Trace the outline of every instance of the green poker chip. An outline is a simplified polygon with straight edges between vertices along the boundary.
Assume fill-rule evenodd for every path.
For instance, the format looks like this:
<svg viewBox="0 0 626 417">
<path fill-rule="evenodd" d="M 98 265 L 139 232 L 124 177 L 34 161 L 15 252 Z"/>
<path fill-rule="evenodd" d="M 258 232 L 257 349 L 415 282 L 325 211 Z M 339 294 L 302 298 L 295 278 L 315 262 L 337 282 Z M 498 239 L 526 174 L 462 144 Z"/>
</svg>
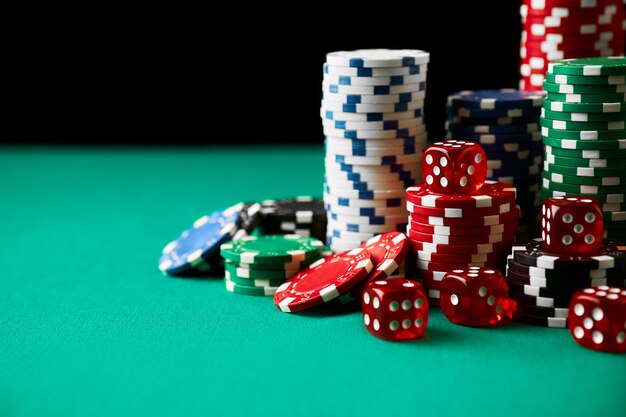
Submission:
<svg viewBox="0 0 626 417">
<path fill-rule="evenodd" d="M 544 152 L 544 161 L 553 164 L 571 167 L 594 168 L 609 168 L 613 169 L 626 167 L 626 157 L 621 159 L 600 159 L 577 157 L 568 157 L 555 155 L 550 153 Z"/>
<path fill-rule="evenodd" d="M 586 76 L 568 75 L 547 73 L 544 78 L 548 82 L 558 84 L 581 85 L 613 85 L 626 84 L 626 75 L 591 76 Z"/>
<path fill-rule="evenodd" d="M 592 85 L 558 84 L 546 81 L 543 84 L 543 89 L 548 92 L 566 94 L 605 94 L 626 93 L 626 84 Z"/>
<path fill-rule="evenodd" d="M 617 102 L 626 102 L 626 93 L 603 93 L 597 94 L 589 93 L 585 94 L 563 93 L 547 92 L 546 99 L 553 101 L 559 101 L 567 103 L 594 103 Z"/>
<path fill-rule="evenodd" d="M 626 103 L 622 102 L 600 103 L 566 103 L 559 101 L 553 101 L 546 98 L 543 103 L 543 108 L 553 111 L 562 112 L 576 112 L 599 113 L 613 113 L 626 112 Z"/>
<path fill-rule="evenodd" d="M 622 130 L 566 130 L 552 129 L 548 127 L 542 127 L 541 134 L 545 137 L 549 137 L 561 139 L 588 140 L 609 140 L 622 139 L 626 138 L 626 131 Z"/>
<path fill-rule="evenodd" d="M 573 112 L 564 112 L 552 111 L 542 107 L 542 112 L 541 116 L 547 119 L 554 120 L 559 120 L 571 122 L 601 122 L 622 121 L 626 120 L 626 112 L 604 113 L 595 113 Z"/>
<path fill-rule="evenodd" d="M 579 194 L 582 196 L 587 196 L 596 198 L 600 202 L 604 204 L 623 204 L 624 202 L 625 194 Z M 542 187 L 541 196 L 542 201 L 550 197 L 559 197 L 564 196 L 564 193 L 556 190 L 551 190 L 543 188 Z"/>
<path fill-rule="evenodd" d="M 546 118 L 540 118 L 540 126 L 555 130 L 582 131 L 618 131 L 622 133 L 622 137 L 626 137 L 626 123 L 624 119 L 616 121 L 601 121 L 579 122 L 557 120 L 553 120 Z"/>
<path fill-rule="evenodd" d="M 553 61 L 549 63 L 547 72 L 553 74 L 558 74 L 584 76 L 597 76 L 620 75 L 626 75 L 626 57 L 595 57 L 589 58 L 566 59 Z"/>
<path fill-rule="evenodd" d="M 626 139 L 604 140 L 584 140 L 564 139 L 560 139 L 549 137 L 544 137 L 544 144 L 556 148 L 576 150 L 604 150 L 623 151 L 622 157 L 626 157 Z"/>
<path fill-rule="evenodd" d="M 544 172 L 556 173 L 566 175 L 581 177 L 611 177 L 626 176 L 626 166 L 615 168 L 596 168 L 580 167 L 556 164 L 552 164 L 546 160 L 544 163 Z"/>
<path fill-rule="evenodd" d="M 222 257 L 235 263 L 256 264 L 279 264 L 289 262 L 300 262 L 309 260 L 320 256 L 324 245 L 320 240 L 313 238 L 309 238 L 291 234 L 292 235 L 281 235 L 249 236 L 236 241 L 231 241 L 222 245 L 220 249 Z"/>
<path fill-rule="evenodd" d="M 626 157 L 624 153 L 611 150 L 572 149 L 565 149 L 558 147 L 554 147 L 546 144 L 545 148 L 545 152 L 552 155 L 587 159 L 623 159 Z"/>
<path fill-rule="evenodd" d="M 229 279 L 225 278 L 225 286 L 227 291 L 234 293 L 247 295 L 260 296 L 273 296 L 279 287 L 258 287 L 242 285 L 237 284 Z"/>
<path fill-rule="evenodd" d="M 542 186 L 547 190 L 564 192 L 569 194 L 582 195 L 609 194 L 622 194 L 626 193 L 626 186 L 608 186 L 594 185 L 572 184 L 565 184 L 553 182 L 546 178 L 543 178 Z"/>
<path fill-rule="evenodd" d="M 226 279 L 227 279 L 238 285 L 257 287 L 265 288 L 266 287 L 277 287 L 283 284 L 287 279 L 253 279 L 241 277 L 236 275 L 232 273 L 233 272 L 226 267 L 225 275 Z"/>
<path fill-rule="evenodd" d="M 567 175 L 555 172 L 543 171 L 542 175 L 544 179 L 548 179 L 552 183 L 579 185 L 615 186 L 621 186 L 626 187 L 626 184 L 622 176 L 598 177 L 581 177 L 573 175 Z"/>
<path fill-rule="evenodd" d="M 268 270 L 260 269 L 251 269 L 246 267 L 242 267 L 235 263 L 229 261 L 225 262 L 225 270 L 230 273 L 231 277 L 236 277 L 248 280 L 254 280 L 258 279 L 263 280 L 283 281 L 291 277 L 307 266 L 303 265 L 292 269 L 279 270 L 267 269 Z"/>
</svg>

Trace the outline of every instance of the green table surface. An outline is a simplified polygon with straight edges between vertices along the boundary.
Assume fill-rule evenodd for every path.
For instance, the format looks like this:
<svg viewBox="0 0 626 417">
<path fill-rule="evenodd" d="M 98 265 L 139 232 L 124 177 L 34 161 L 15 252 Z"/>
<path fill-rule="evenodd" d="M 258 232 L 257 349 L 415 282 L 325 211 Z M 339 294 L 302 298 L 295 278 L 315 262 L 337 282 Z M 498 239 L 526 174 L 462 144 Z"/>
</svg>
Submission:
<svg viewBox="0 0 626 417">
<path fill-rule="evenodd" d="M 0 416 L 226 416 L 247 415 L 298 416 L 493 415 L 516 416 L 624 416 L 626 403 L 626 355 L 605 354 L 578 347 L 567 331 L 514 324 L 485 330 L 451 325 L 438 309 L 432 309 L 426 339 L 395 344 L 374 338 L 364 328 L 358 310 L 297 315 L 279 312 L 270 298 L 226 293 L 221 279 L 174 279 L 163 276 L 156 268 L 161 248 L 201 215 L 237 202 L 303 194 L 322 194 L 323 148 L 317 147 L 149 148 L 0 148 Z"/>
</svg>

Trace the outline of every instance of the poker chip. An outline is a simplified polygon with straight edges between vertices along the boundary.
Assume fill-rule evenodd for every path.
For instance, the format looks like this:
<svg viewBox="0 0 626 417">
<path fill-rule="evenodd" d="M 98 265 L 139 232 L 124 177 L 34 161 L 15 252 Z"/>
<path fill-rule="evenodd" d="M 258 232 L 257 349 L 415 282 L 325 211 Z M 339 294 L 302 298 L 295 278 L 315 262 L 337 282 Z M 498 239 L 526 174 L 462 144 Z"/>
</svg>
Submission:
<svg viewBox="0 0 626 417">
<path fill-rule="evenodd" d="M 601 246 L 597 256 L 583 256 L 551 255 L 545 252 L 542 240 L 538 239 L 528 242 L 522 250 L 518 248 L 513 247 L 513 256 L 516 261 L 524 265 L 538 267 L 546 269 L 563 270 L 567 271 L 578 268 L 593 269 L 626 268 L 626 252 L 620 251 L 614 243 L 605 241 Z"/>
<path fill-rule="evenodd" d="M 287 279 L 299 272 L 298 270 L 294 272 L 285 278 L 281 279 L 277 278 L 270 279 L 260 278 L 243 278 L 233 273 L 232 269 L 226 266 L 225 273 L 225 278 L 235 284 L 244 286 L 262 288 L 273 287 L 277 287 L 281 285 Z"/>
<path fill-rule="evenodd" d="M 559 101 L 555 101 L 548 99 L 544 99 L 544 108 L 551 111 L 558 112 L 571 112 L 594 113 L 620 113 L 626 111 L 626 103 L 620 102 L 594 103 L 567 103 Z"/>
<path fill-rule="evenodd" d="M 469 245 L 481 247 L 483 245 L 495 244 L 504 242 L 508 245 L 515 238 L 515 229 L 516 223 L 511 223 L 512 226 L 510 226 L 506 233 L 502 233 L 479 235 L 459 236 L 439 235 L 431 233 L 423 233 L 413 230 L 409 227 L 407 230 L 407 236 L 413 241 L 425 244 L 448 245 L 452 246 L 447 250 L 451 251 L 455 249 L 455 246 L 464 246 Z M 466 249 L 471 250 L 468 246 Z M 455 252 L 447 252 L 451 253 Z"/>
<path fill-rule="evenodd" d="M 519 217 L 519 207 L 506 213 L 502 214 L 479 216 L 475 217 L 459 218 L 423 215 L 417 214 L 411 214 L 409 219 L 411 223 L 415 222 L 427 224 L 435 226 L 457 226 L 478 227 L 495 225 L 517 220 Z"/>
<path fill-rule="evenodd" d="M 242 285 L 236 283 L 226 278 L 225 281 L 225 286 L 227 291 L 234 293 L 246 295 L 261 296 L 273 296 L 279 287 L 274 287 L 266 286 L 262 287 Z"/>
<path fill-rule="evenodd" d="M 365 279 L 373 268 L 371 254 L 363 248 L 357 248 L 343 253 L 328 256 L 314 263 L 287 281 L 277 289 L 274 295 L 274 302 L 279 309 L 284 312 L 297 312 L 312 308 L 335 299 L 345 293 Z"/>
<path fill-rule="evenodd" d="M 490 181 L 486 181 L 479 191 L 471 194 L 457 195 L 439 195 L 431 193 L 425 185 L 418 185 L 408 188 L 406 192 L 406 197 L 408 202 L 424 207 L 441 208 L 478 208 L 491 207 L 505 203 L 515 203 L 516 188 L 507 184 Z"/>
<path fill-rule="evenodd" d="M 480 266 L 474 264 L 483 263 L 499 263 L 506 258 L 507 250 L 495 251 L 484 253 L 471 254 L 457 253 L 447 253 L 429 252 L 416 249 L 414 248 L 419 247 L 416 242 L 412 242 L 413 252 L 415 254 L 418 261 L 423 261 L 433 263 L 454 264 L 452 263 Z M 502 245 L 506 247 L 511 245 Z"/>
<path fill-rule="evenodd" d="M 567 328 L 567 318 L 557 317 L 550 317 L 538 316 L 530 314 L 525 314 L 519 311 L 512 312 L 512 319 L 517 322 L 538 326 L 553 328 Z"/>
<path fill-rule="evenodd" d="M 492 235 L 496 235 L 504 233 L 507 227 L 512 228 L 514 223 L 504 223 L 486 226 L 471 227 L 434 226 L 429 224 L 412 221 L 409 225 L 412 234 L 415 232 L 424 234 L 442 236 L 451 236 L 455 238 L 468 236 L 472 237 L 477 236 Z"/>
<path fill-rule="evenodd" d="M 407 209 L 409 212 L 411 217 L 414 218 L 414 215 L 422 217 L 433 216 L 447 218 L 462 218 L 481 217 L 504 214 L 512 211 L 515 209 L 514 202 L 505 202 L 491 206 L 476 208 L 442 208 L 426 207 L 407 201 Z"/>
<path fill-rule="evenodd" d="M 505 240 L 501 240 L 491 243 L 470 243 L 469 239 L 466 243 L 432 243 L 415 238 L 415 233 L 408 236 L 414 251 L 427 252 L 444 255 L 458 255 L 460 261 L 464 256 L 471 257 L 475 255 L 490 254 L 504 250 L 508 251 L 514 238 L 512 235 Z M 476 262 L 484 262 L 482 259 Z M 443 262 L 450 262 L 442 259 Z M 427 237 L 424 238 L 431 240 Z"/>
<path fill-rule="evenodd" d="M 626 57 L 599 57 L 597 58 L 568 59 L 559 61 L 551 62 L 548 67 L 548 72 L 555 74 L 583 76 L 599 76 L 622 75 L 626 75 Z"/>
<path fill-rule="evenodd" d="M 541 116 L 547 119 L 577 122 L 591 122 L 600 121 L 604 122 L 621 121 L 626 120 L 626 112 L 595 113 L 585 112 L 563 112 L 547 110 L 543 107 L 541 114 Z"/>
<path fill-rule="evenodd" d="M 626 75 L 600 76 L 596 76 L 592 77 L 588 76 L 562 75 L 560 74 L 546 73 L 546 81 L 555 84 L 578 85 L 583 85 L 587 86 L 592 85 L 622 85 L 626 84 Z"/>
<path fill-rule="evenodd" d="M 584 176 L 568 175 L 554 172 L 544 171 L 543 174 L 543 178 L 547 179 L 553 183 L 583 185 L 615 186 L 625 186 L 624 181 L 621 176 Z"/>
<path fill-rule="evenodd" d="M 590 85 L 580 84 L 558 84 L 545 81 L 543 85 L 544 91 L 565 94 L 621 94 L 626 93 L 626 84 L 594 84 Z"/>
<path fill-rule="evenodd" d="M 449 95 L 447 102 L 448 119 L 447 126 L 449 139 L 472 139 L 480 143 L 487 157 L 487 179 L 509 184 L 518 190 L 517 201 L 535 201 L 533 188 L 540 188 L 541 181 L 539 175 L 541 166 L 539 165 L 543 151 L 542 136 L 539 130 L 539 122 L 545 94 L 541 91 L 495 90 L 465 91 Z M 524 209 L 518 221 L 518 239 L 525 240 L 538 233 L 538 225 L 535 211 Z"/>
<path fill-rule="evenodd" d="M 616 136 L 624 136 L 625 123 L 623 120 L 602 122 L 600 121 L 576 122 L 561 120 L 552 120 L 544 117 L 540 122 L 540 125 L 553 131 L 574 131 L 572 132 L 581 131 L 617 131 Z"/>
<path fill-rule="evenodd" d="M 239 203 L 222 211 L 218 211 L 200 218 L 193 223 L 192 227 L 186 230 L 175 240 L 167 244 L 163 250 L 159 263 L 159 269 L 166 275 L 179 275 L 199 270 L 204 271 L 210 269 L 220 260 L 218 256 L 220 245 L 226 241 L 239 239 L 251 232 L 257 225 L 259 221 L 260 204 L 255 203 Z"/>
<path fill-rule="evenodd" d="M 406 220 L 404 209 L 406 199 L 405 190 L 417 182 L 421 175 L 420 167 L 423 148 L 427 140 L 423 114 L 429 54 L 423 51 L 411 50 L 358 50 L 327 53 L 322 86 L 322 100 L 320 113 L 325 139 L 325 165 L 324 206 L 327 211 L 327 241 L 335 253 L 353 248 L 381 233 L 403 230 Z"/>
<path fill-rule="evenodd" d="M 624 154 L 611 150 L 583 149 L 566 149 L 545 145 L 545 152 L 557 156 L 561 156 L 573 158 L 594 159 L 624 159 Z"/>
<path fill-rule="evenodd" d="M 298 196 L 291 199 L 266 200 L 261 203 L 261 212 L 263 221 L 261 223 L 260 231 L 262 235 L 281 234 L 294 234 L 305 237 L 313 237 L 321 240 L 325 240 L 326 228 L 326 213 L 323 200 L 310 196 Z"/>
<path fill-rule="evenodd" d="M 298 262 L 307 260 L 319 255 L 324 244 L 316 238 L 306 238 L 296 235 L 268 235 L 266 236 L 248 236 L 236 241 L 225 243 L 221 245 L 220 250 L 221 255 L 227 260 L 238 263 L 272 264 L 290 262 Z"/>
<path fill-rule="evenodd" d="M 547 152 L 544 155 L 545 163 L 553 165 L 566 166 L 571 169 L 584 168 L 602 168 L 617 169 L 626 166 L 626 158 L 622 159 L 604 159 L 560 156 Z"/>
<path fill-rule="evenodd" d="M 419 258 L 416 262 L 417 267 L 421 274 L 424 271 L 438 271 L 447 272 L 456 269 L 466 268 L 469 266 L 475 266 L 487 268 L 500 268 L 500 263 L 495 261 L 481 262 L 468 262 L 458 261 L 454 263 L 437 262 L 433 261 L 419 260 Z"/>
</svg>

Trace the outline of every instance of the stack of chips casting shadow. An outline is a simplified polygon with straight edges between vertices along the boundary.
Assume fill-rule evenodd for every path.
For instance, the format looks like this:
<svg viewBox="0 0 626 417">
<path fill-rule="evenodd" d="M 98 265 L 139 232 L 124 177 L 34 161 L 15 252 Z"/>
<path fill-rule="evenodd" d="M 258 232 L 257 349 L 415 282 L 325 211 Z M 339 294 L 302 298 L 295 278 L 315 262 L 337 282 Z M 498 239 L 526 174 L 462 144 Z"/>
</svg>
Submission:
<svg viewBox="0 0 626 417">
<path fill-rule="evenodd" d="M 564 59 L 590 57 L 603 57 L 623 54 L 625 45 L 624 18 L 624 7 L 621 0 L 524 0 L 520 10 L 523 26 L 520 53 L 521 57 L 520 74 L 520 90 L 541 90 L 544 75 L 549 61 Z"/>
<path fill-rule="evenodd" d="M 406 188 L 418 182 L 421 156 L 426 142 L 426 131 L 423 119 L 423 111 L 426 88 L 426 73 L 429 56 L 427 52 L 416 50 L 361 50 L 357 51 L 328 53 L 324 71 L 321 115 L 326 141 L 324 198 L 328 220 L 327 233 L 328 243 L 333 251 L 338 252 L 354 248 L 379 233 L 404 230 L 406 223 L 404 208 Z"/>
<path fill-rule="evenodd" d="M 526 92 L 510 89 L 494 90 L 464 91 L 449 95 L 447 103 L 448 125 L 448 137 L 451 139 L 476 141 L 482 145 L 487 157 L 487 179 L 514 185 L 518 191 L 518 202 L 521 212 L 517 234 L 517 242 L 524 242 L 539 235 L 539 214 L 541 199 L 540 193 L 541 181 L 541 164 L 543 147 L 539 130 L 539 120 L 544 94 L 540 92 Z"/>
<path fill-rule="evenodd" d="M 217 211 L 209 215 L 205 215 L 194 222 L 192 227 L 186 230 L 176 239 L 166 245 L 159 260 L 159 269 L 165 274 L 175 276 L 193 275 L 211 272 L 218 274 L 223 273 L 223 263 L 219 252 L 220 244 L 232 240 L 238 240 L 248 236 L 257 226 L 261 218 L 261 206 L 257 203 L 240 203 L 221 211 Z"/>
<path fill-rule="evenodd" d="M 543 198 L 571 194 L 593 196 L 601 202 L 604 219 L 605 237 L 623 245 L 626 241 L 626 125 L 626 58 L 593 58 L 557 61 L 550 64 L 544 85 L 547 95 L 543 107 L 541 130 L 545 147 L 545 161 L 543 174 L 542 193 Z"/>
<path fill-rule="evenodd" d="M 322 241 L 312 238 L 307 238 L 295 235 L 270 235 L 266 236 L 250 236 L 222 244 L 220 250 L 221 255 L 225 260 L 225 283 L 227 291 L 246 295 L 273 296 L 280 285 L 306 267 L 324 256 L 328 255 Z"/>
<path fill-rule="evenodd" d="M 454 269 L 475 266 L 494 268 L 502 268 L 514 240 L 520 211 L 516 206 L 516 191 L 514 187 L 504 183 L 485 181 L 486 165 L 484 152 L 479 144 L 474 142 L 447 141 L 434 143 L 425 149 L 422 170 L 424 184 L 408 188 L 406 194 L 409 223 L 406 233 L 412 248 L 411 255 L 419 278 L 426 289 L 432 304 L 438 305 L 440 284 L 446 272 Z"/>
<path fill-rule="evenodd" d="M 305 237 L 313 237 L 323 241 L 326 239 L 326 228 L 327 224 L 326 213 L 324 206 L 324 202 L 320 199 L 309 196 L 299 196 L 292 199 L 287 199 L 265 200 L 261 204 L 262 221 L 260 225 L 260 233 L 264 235 L 271 234 L 294 234 Z"/>
<path fill-rule="evenodd" d="M 533 240 L 525 245 L 513 247 L 512 254 L 508 258 L 506 275 L 511 303 L 510 309 L 513 320 L 532 325 L 567 328 L 568 306 L 572 297 L 578 290 L 593 286 L 608 285 L 624 286 L 626 274 L 626 253 L 621 251 L 613 242 L 601 240 L 603 231 L 600 204 L 597 200 L 591 198 L 570 196 L 547 199 L 542 208 L 542 239 Z"/>
</svg>

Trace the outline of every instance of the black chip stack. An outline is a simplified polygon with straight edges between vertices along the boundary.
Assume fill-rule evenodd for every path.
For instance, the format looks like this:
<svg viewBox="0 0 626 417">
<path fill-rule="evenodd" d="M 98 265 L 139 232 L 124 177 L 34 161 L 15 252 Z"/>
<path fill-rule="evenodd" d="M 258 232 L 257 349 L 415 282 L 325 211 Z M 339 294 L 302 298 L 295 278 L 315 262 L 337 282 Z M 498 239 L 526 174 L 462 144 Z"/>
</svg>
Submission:
<svg viewBox="0 0 626 417">
<path fill-rule="evenodd" d="M 323 241 L 326 241 L 326 228 L 327 224 L 326 213 L 323 200 L 310 196 L 298 196 L 292 199 L 266 200 L 262 202 L 262 221 L 260 227 L 261 234 L 295 234 L 304 237 L 313 237 Z"/>
</svg>

